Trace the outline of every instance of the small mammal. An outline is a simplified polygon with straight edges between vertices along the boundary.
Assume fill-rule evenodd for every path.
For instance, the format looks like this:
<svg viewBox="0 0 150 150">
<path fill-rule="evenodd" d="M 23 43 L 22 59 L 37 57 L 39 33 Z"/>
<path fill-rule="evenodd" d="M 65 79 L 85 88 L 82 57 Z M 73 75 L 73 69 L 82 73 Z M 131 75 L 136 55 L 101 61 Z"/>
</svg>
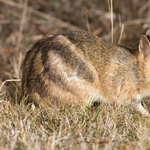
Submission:
<svg viewBox="0 0 150 150">
<path fill-rule="evenodd" d="M 92 101 L 114 102 L 124 104 L 130 104 L 138 111 L 143 115 L 150 118 L 150 114 L 147 112 L 141 104 L 142 97 L 143 98 L 150 95 L 150 30 L 148 30 L 145 35 L 141 36 L 139 44 L 139 48 L 133 49 L 113 44 L 104 40 L 103 39 L 86 32 L 75 32 L 62 34 L 58 35 L 54 35 L 41 40 L 36 43 L 27 53 L 23 63 L 22 86 L 22 93 L 25 94 L 25 93 L 36 97 L 35 100 L 37 103 L 41 103 L 42 99 L 47 98 L 47 102 L 53 99 L 70 102 L 70 101 L 77 102 L 81 101 L 87 105 Z"/>
</svg>

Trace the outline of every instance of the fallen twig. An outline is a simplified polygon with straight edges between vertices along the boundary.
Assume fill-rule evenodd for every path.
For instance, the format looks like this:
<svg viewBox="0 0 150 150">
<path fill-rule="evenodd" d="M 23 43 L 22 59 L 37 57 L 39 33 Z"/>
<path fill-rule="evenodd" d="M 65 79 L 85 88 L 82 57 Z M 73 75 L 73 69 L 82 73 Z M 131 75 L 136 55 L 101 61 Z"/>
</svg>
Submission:
<svg viewBox="0 0 150 150">
<path fill-rule="evenodd" d="M 20 82 L 22 80 L 20 79 L 8 79 L 6 80 L 2 83 L 0 87 L 0 92 L 2 89 L 3 85 L 7 82 Z"/>
<path fill-rule="evenodd" d="M 41 17 L 46 19 L 50 21 L 51 22 L 55 22 L 59 24 L 61 24 L 62 27 L 71 29 L 72 30 L 79 30 L 79 31 L 83 30 L 75 26 L 65 22 L 59 19 L 53 17 L 42 12 L 36 10 L 32 8 L 28 7 L 27 10 L 28 12 L 29 10 L 29 12 Z M 0 0 L 0 2 L 1 2 L 8 5 L 21 9 L 25 8 L 24 7 L 24 5 L 11 1 L 7 0 Z"/>
</svg>

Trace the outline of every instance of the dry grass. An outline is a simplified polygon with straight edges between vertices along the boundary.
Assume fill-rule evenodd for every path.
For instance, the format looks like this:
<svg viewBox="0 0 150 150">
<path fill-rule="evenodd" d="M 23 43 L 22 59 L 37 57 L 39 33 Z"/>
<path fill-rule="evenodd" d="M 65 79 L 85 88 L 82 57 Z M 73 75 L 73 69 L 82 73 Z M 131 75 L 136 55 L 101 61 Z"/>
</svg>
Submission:
<svg viewBox="0 0 150 150">
<path fill-rule="evenodd" d="M 104 0 L 99 6 L 97 2 L 87 1 L 86 2 L 83 13 L 86 16 L 80 20 L 74 16 L 66 18 L 75 23 L 73 25 L 60 19 L 54 17 L 45 13 L 35 9 L 34 8 L 31 1 L 26 0 L 19 3 L 7 0 L 0 0 L 0 40 L 0 120 L 0 150 L 2 146 L 9 149 L 21 150 L 28 149 L 30 150 L 35 149 L 55 150 L 53 149 L 80 149 L 84 150 L 97 149 L 105 149 L 103 150 L 116 149 L 124 150 L 133 149 L 150 149 L 150 119 L 143 118 L 139 113 L 134 112 L 130 106 L 126 107 L 107 104 L 101 104 L 97 107 L 92 107 L 84 109 L 80 106 L 75 105 L 67 106 L 63 104 L 59 106 L 53 106 L 48 109 L 44 109 L 37 107 L 35 108 L 33 104 L 26 104 L 26 98 L 20 98 L 21 88 L 20 77 L 21 79 L 21 73 L 20 69 L 25 53 L 34 42 L 48 34 L 63 32 L 71 30 L 80 30 L 88 28 L 90 32 L 103 36 L 105 39 L 110 40 L 111 35 L 114 41 L 125 43 L 125 39 L 134 39 L 132 43 L 136 45 L 134 40 L 138 39 L 141 33 L 149 27 L 147 25 L 150 21 L 148 14 L 150 3 L 146 1 L 146 4 L 141 6 L 141 0 L 139 4 L 127 0 L 129 7 L 131 2 L 134 4 L 135 9 L 141 18 L 134 17 L 130 20 L 125 21 L 129 16 L 126 12 L 122 12 L 122 16 L 119 23 L 113 18 L 112 11 L 113 9 L 115 14 L 116 6 L 112 7 L 112 0 L 110 2 L 110 8 L 111 16 L 107 17 L 108 10 L 105 9 Z M 57 8 L 60 2 L 58 0 L 49 3 Z M 63 18 L 60 14 L 65 10 L 56 9 L 56 15 L 60 10 L 59 15 Z M 72 9 L 74 9 L 83 1 L 79 0 Z M 48 2 L 45 5 L 37 0 L 45 9 Z M 99 18 L 96 18 L 98 10 L 100 11 Z M 127 8 L 126 2 L 120 3 Z M 68 8 L 68 12 L 72 12 L 67 5 L 63 6 Z M 78 13 L 79 10 L 73 14 L 79 15 L 82 11 Z M 148 106 L 150 106 L 149 100 L 146 100 Z M 86 25 L 80 26 L 80 22 Z M 95 11 L 90 8 L 91 4 Z M 109 26 L 112 21 L 113 27 Z M 133 35 L 129 34 L 132 30 Z M 102 5 L 101 10 L 98 9 Z M 72 19 L 75 18 L 76 22 Z M 92 20 L 95 15 L 95 18 Z"/>
<path fill-rule="evenodd" d="M 79 106 L 67 106 L 62 105 L 58 107 L 52 107 L 46 110 L 37 107 L 34 109 L 31 104 L 25 105 L 24 100 L 19 105 L 17 97 L 12 104 L 9 95 L 5 94 L 1 97 L 0 104 L 0 146 L 5 147 L 12 149 L 66 149 L 80 149 L 84 150 L 91 149 L 143 149 L 150 149 L 150 140 L 149 136 L 150 130 L 150 120 L 142 118 L 141 115 L 134 112 L 133 111 L 130 106 L 125 108 L 122 106 L 117 106 L 106 104 L 102 104 L 97 107 L 88 108 L 84 110 Z"/>
</svg>

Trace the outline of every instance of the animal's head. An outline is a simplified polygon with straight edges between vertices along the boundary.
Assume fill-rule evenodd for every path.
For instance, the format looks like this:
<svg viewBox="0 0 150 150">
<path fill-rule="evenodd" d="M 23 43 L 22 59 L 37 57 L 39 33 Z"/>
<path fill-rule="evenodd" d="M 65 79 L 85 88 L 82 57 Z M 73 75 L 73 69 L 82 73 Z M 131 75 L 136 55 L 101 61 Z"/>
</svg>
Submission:
<svg viewBox="0 0 150 150">
<path fill-rule="evenodd" d="M 141 35 L 139 46 L 140 58 L 141 62 L 142 60 L 144 64 L 144 73 L 146 77 L 150 80 L 150 29 L 146 31 L 146 35 Z"/>
</svg>

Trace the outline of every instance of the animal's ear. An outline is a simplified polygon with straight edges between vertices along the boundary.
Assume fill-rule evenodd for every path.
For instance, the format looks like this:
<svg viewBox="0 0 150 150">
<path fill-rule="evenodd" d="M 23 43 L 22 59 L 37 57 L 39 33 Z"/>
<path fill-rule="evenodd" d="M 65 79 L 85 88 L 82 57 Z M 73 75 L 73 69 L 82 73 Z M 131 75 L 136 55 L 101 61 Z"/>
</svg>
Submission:
<svg viewBox="0 0 150 150">
<path fill-rule="evenodd" d="M 144 58 L 145 59 L 150 53 L 150 43 L 148 39 L 145 35 L 142 35 L 140 39 L 139 48 L 140 53 L 141 53 Z"/>
</svg>

